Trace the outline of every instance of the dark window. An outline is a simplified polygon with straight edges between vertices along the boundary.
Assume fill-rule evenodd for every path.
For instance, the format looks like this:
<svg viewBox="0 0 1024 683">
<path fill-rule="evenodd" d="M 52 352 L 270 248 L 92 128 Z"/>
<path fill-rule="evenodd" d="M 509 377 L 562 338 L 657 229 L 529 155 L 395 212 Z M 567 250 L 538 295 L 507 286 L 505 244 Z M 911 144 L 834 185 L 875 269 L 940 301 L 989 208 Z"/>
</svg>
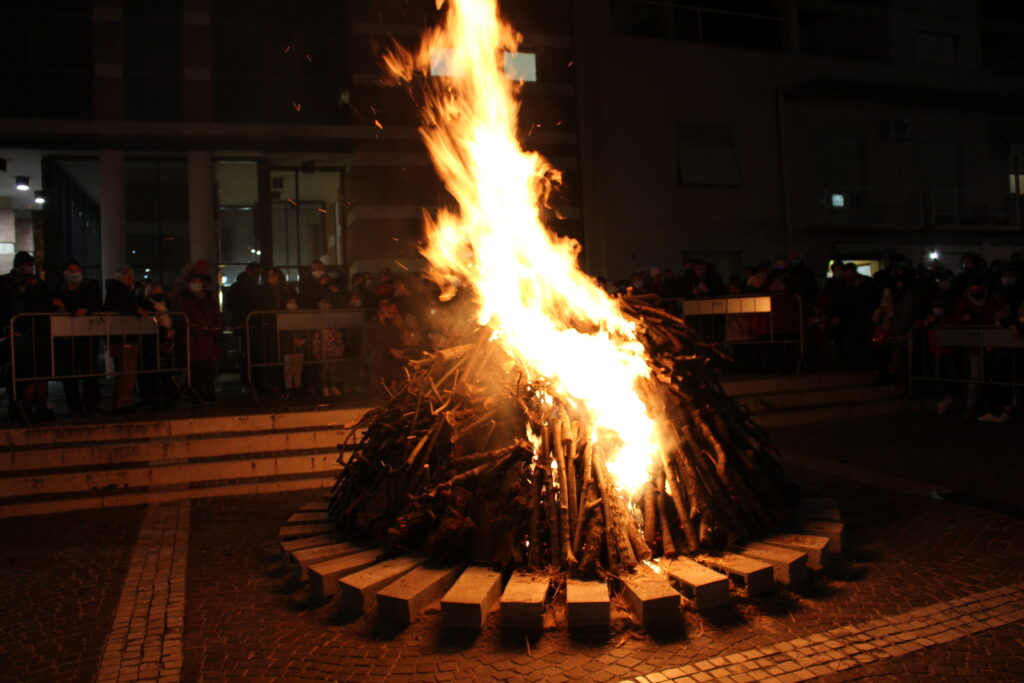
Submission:
<svg viewBox="0 0 1024 683">
<path fill-rule="evenodd" d="M 149 278 L 167 285 L 173 283 L 182 268 L 189 260 L 187 165 L 184 159 L 130 159 L 125 161 L 125 224 L 128 252 L 128 264 L 136 268 L 139 279 Z"/>
<path fill-rule="evenodd" d="M 782 49 L 781 15 L 778 2 L 774 0 L 723 0 L 719 2 L 696 0 L 610 0 L 612 30 L 622 34 L 683 40 L 758 49 Z"/>
<path fill-rule="evenodd" d="M 1010 72 L 1019 73 L 1024 72 L 1024 51 L 1021 50 L 1021 46 L 1024 41 L 1024 35 L 1009 33 L 1000 33 L 989 31 L 983 31 L 981 41 L 983 65 L 989 68 Z"/>
<path fill-rule="evenodd" d="M 957 61 L 958 39 L 956 35 L 945 33 L 926 31 L 916 31 L 914 41 L 915 61 L 922 63 L 949 66 L 955 65 Z"/>
<path fill-rule="evenodd" d="M 0 46 L 0 80 L 4 85 L 3 95 L 0 99 L 0 117 L 77 119 L 92 117 L 92 86 L 93 70 L 91 2 L 20 3 L 6 2 L 0 4 L 0 25 L 7 29 Z"/>
<path fill-rule="evenodd" d="M 181 120 L 183 115 L 182 72 L 182 11 L 180 0 L 156 0 L 144 2 L 126 3 L 124 11 L 125 44 L 124 48 L 125 102 L 126 118 L 142 120 Z"/>
<path fill-rule="evenodd" d="M 827 11 L 809 10 L 800 10 L 798 19 L 800 46 L 802 51 L 810 54 L 867 60 L 887 60 L 887 45 L 884 25 L 880 17 L 857 15 L 850 15 Z"/>
</svg>

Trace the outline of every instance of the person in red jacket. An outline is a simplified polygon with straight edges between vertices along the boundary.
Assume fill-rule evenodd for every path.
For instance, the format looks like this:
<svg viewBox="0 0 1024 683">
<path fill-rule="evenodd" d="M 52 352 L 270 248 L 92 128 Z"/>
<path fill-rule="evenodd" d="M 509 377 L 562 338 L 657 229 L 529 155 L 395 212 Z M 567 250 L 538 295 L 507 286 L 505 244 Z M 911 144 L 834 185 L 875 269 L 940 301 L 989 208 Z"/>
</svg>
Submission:
<svg viewBox="0 0 1024 683">
<path fill-rule="evenodd" d="M 180 311 L 187 316 L 189 328 L 189 348 L 192 386 L 203 401 L 210 402 L 215 400 L 215 383 L 217 371 L 217 362 L 221 357 L 222 350 L 220 340 L 223 328 L 223 321 L 217 300 L 207 285 L 210 278 L 197 274 L 189 278 L 186 289 L 182 292 L 180 300 Z"/>
</svg>

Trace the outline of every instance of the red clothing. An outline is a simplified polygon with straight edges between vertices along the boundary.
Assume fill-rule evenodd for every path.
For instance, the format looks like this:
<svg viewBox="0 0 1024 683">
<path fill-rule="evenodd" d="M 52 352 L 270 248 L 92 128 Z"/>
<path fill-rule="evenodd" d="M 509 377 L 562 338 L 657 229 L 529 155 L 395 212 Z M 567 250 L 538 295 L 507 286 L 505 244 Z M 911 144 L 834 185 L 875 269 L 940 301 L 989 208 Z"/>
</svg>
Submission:
<svg viewBox="0 0 1024 683">
<path fill-rule="evenodd" d="M 989 292 L 980 302 L 976 302 L 966 293 L 957 301 L 952 318 L 953 324 L 962 325 L 995 325 L 995 317 L 1001 306 Z"/>
<path fill-rule="evenodd" d="M 343 331 L 336 329 L 325 329 L 316 331 L 313 336 L 312 343 L 312 358 L 315 360 L 324 360 L 341 359 L 344 355 L 344 342 Z"/>
<path fill-rule="evenodd" d="M 189 291 L 183 293 L 180 304 L 180 311 L 187 316 L 189 324 L 189 348 L 192 361 L 213 361 L 221 359 L 222 353 L 219 341 L 223 324 L 223 320 L 216 300 L 211 292 L 204 290 L 199 296 Z"/>
</svg>

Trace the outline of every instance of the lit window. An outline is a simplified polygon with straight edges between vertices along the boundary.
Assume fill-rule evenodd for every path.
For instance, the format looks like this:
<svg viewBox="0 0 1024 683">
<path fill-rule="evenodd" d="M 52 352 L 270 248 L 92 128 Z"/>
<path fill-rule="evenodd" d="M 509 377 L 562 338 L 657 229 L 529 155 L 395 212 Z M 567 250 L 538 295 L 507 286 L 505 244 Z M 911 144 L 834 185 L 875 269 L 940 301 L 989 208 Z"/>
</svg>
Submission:
<svg viewBox="0 0 1024 683">
<path fill-rule="evenodd" d="M 536 61 L 536 54 L 524 52 L 513 53 L 505 51 L 504 56 L 504 73 L 510 80 L 530 82 L 536 82 L 537 78 Z M 435 76 L 450 76 L 452 72 L 450 63 L 451 59 L 451 50 L 437 49 L 431 52 L 431 64 L 430 75 Z"/>
<path fill-rule="evenodd" d="M 841 193 L 832 193 L 831 196 L 831 206 L 834 208 L 845 208 L 845 195 Z"/>
</svg>

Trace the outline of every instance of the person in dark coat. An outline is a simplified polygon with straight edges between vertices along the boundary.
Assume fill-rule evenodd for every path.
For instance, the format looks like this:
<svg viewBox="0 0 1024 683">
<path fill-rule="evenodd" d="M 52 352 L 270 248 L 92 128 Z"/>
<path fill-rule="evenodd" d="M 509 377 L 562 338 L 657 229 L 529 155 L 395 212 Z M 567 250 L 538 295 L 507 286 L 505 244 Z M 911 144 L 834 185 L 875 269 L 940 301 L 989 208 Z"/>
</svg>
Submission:
<svg viewBox="0 0 1024 683">
<path fill-rule="evenodd" d="M 99 376 L 105 371 L 98 361 L 99 347 L 99 338 L 95 336 L 77 336 L 91 331 L 85 325 L 72 322 L 72 332 L 76 334 L 72 338 L 56 339 L 56 359 L 58 375 L 94 375 L 81 378 L 69 378 L 62 380 L 66 402 L 71 417 L 92 416 L 98 412 L 100 400 Z M 102 292 L 98 282 L 84 278 L 81 265 L 76 259 L 70 259 L 62 265 L 63 284 L 54 301 L 55 308 L 77 319 L 99 312 L 102 308 Z M 80 393 L 80 383 L 85 394 Z"/>
<path fill-rule="evenodd" d="M 193 275 L 182 294 L 180 311 L 187 316 L 189 327 L 189 343 L 191 378 L 192 385 L 202 400 L 208 403 L 215 401 L 215 386 L 217 371 L 217 362 L 222 356 L 220 340 L 223 329 L 223 321 L 216 298 L 208 287 L 209 279 L 198 275 Z"/>
<path fill-rule="evenodd" d="M 364 333 L 364 344 L 372 388 L 379 391 L 391 386 L 401 379 L 405 357 L 402 348 L 402 331 L 397 322 L 398 316 L 397 306 L 386 299 L 381 299 L 376 317 L 367 323 Z"/>
<path fill-rule="evenodd" d="M 260 280 L 262 269 L 259 263 L 254 262 L 247 265 L 246 269 L 236 277 L 236 281 L 225 291 L 224 305 L 227 316 L 226 324 L 233 328 L 238 347 L 238 354 L 241 377 L 246 379 L 249 375 L 249 343 L 247 323 L 249 314 L 259 309 L 259 301 L 261 293 Z"/>
<path fill-rule="evenodd" d="M 52 420 L 55 416 L 48 406 L 48 378 L 52 376 L 50 337 L 50 316 L 27 316 L 13 320 L 10 331 L 13 338 L 17 376 L 28 378 L 24 380 L 17 380 L 17 397 L 24 413 L 30 420 Z M 11 311 L 13 318 L 23 313 L 50 313 L 54 310 L 52 293 L 44 282 L 34 272 L 34 260 L 29 271 L 27 262 L 21 263 L 11 283 L 15 288 Z"/>
<path fill-rule="evenodd" d="M 322 280 L 326 273 L 323 263 L 319 260 L 314 260 L 310 266 L 308 274 L 301 275 L 299 286 L 299 293 L 302 308 L 309 309 L 316 309 L 320 300 L 326 295 L 324 286 Z"/>
<path fill-rule="evenodd" d="M 254 373 L 256 388 L 260 390 L 269 390 L 276 395 L 283 395 L 283 370 L 276 364 L 284 364 L 279 341 L 276 316 L 270 313 L 284 310 L 288 301 L 299 296 L 294 289 L 289 286 L 283 273 L 279 268 L 271 267 L 264 272 L 264 281 L 260 288 L 258 300 L 258 310 L 268 312 L 253 317 L 250 332 L 252 336 L 250 346 L 252 353 L 251 362 L 256 365 L 266 365 Z"/>
<path fill-rule="evenodd" d="M 0 326 L 2 330 L 0 345 L 0 365 L 3 369 L 4 384 L 6 388 L 8 397 L 12 395 L 11 342 L 10 327 L 11 319 L 14 314 L 13 305 L 21 284 L 20 280 L 23 275 L 31 275 L 35 273 L 35 261 L 31 253 L 24 251 L 19 251 L 14 256 L 12 269 L 7 273 L 0 276 Z M 11 402 L 10 407 L 9 419 L 18 417 L 15 404 Z"/>
<path fill-rule="evenodd" d="M 139 358 L 139 335 L 110 335 L 110 354 L 113 359 L 117 376 L 113 408 L 114 412 L 127 412 L 134 407 L 133 402 Z M 135 294 L 135 272 L 130 266 L 124 266 L 117 272 L 115 277 L 106 281 L 106 295 L 103 307 L 105 311 L 125 316 L 133 316 L 140 317 L 146 314 L 145 310 L 141 307 Z"/>
</svg>

